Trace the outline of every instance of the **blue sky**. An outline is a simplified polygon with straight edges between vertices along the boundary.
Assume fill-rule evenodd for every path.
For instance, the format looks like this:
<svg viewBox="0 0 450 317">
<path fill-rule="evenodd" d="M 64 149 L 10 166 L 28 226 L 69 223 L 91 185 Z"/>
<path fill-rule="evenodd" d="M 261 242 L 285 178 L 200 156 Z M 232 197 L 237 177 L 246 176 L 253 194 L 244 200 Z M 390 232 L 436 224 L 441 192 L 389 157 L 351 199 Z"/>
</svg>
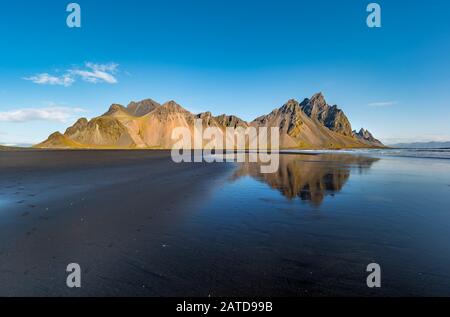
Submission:
<svg viewBox="0 0 450 317">
<path fill-rule="evenodd" d="M 346 112 L 356 130 L 364 126 L 385 142 L 407 141 L 450 140 L 450 58 L 450 2 L 445 0 L 409 1 L 394 0 L 378 1 L 382 9 L 382 28 L 372 30 L 366 26 L 366 6 L 371 1 L 353 0 L 288 1 L 284 0 L 176 0 L 169 1 L 131 0 L 78 0 L 82 11 L 82 28 L 70 30 L 66 25 L 66 6 L 70 1 L 52 0 L 18 0 L 0 4 L 0 143 L 37 143 L 56 130 L 62 131 L 77 118 L 83 116 L 90 118 L 102 114 L 113 103 L 127 104 L 132 100 L 150 98 L 162 102 L 174 99 L 192 112 L 209 110 L 216 114 L 234 114 L 248 120 L 269 112 L 291 98 L 301 100 L 321 90 L 330 104 L 337 104 Z"/>
</svg>

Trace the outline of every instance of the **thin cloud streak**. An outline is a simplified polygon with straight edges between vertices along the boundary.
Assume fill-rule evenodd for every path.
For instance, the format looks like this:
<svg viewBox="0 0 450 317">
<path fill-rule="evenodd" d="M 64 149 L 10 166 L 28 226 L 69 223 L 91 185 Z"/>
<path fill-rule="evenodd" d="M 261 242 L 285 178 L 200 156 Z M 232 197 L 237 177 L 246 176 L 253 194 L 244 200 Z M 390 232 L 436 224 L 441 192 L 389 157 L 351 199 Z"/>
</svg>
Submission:
<svg viewBox="0 0 450 317">
<path fill-rule="evenodd" d="M 47 73 L 41 73 L 43 74 L 39 74 L 29 77 L 22 78 L 25 80 L 31 81 L 36 84 L 45 85 L 58 85 L 68 87 L 72 85 L 76 79 L 72 78 L 69 74 L 66 74 L 62 76 L 54 76 Z"/>
<path fill-rule="evenodd" d="M 377 102 L 369 103 L 368 106 L 373 107 L 385 107 L 392 106 L 398 104 L 398 102 L 396 101 L 388 101 L 384 102 Z"/>
<path fill-rule="evenodd" d="M 32 121 L 51 121 L 63 123 L 66 123 L 74 119 L 75 115 L 86 111 L 81 108 L 75 108 L 61 107 L 51 106 L 53 107 L 39 108 L 26 108 L 8 111 L 4 112 L 0 112 L 0 122 L 7 122 L 20 123 Z"/>
<path fill-rule="evenodd" d="M 115 63 L 103 64 L 88 63 L 85 64 L 85 68 L 68 69 L 65 74 L 60 76 L 43 73 L 28 77 L 24 77 L 23 79 L 41 85 L 56 85 L 68 87 L 75 83 L 79 79 L 89 83 L 98 84 L 98 83 L 117 84 L 118 81 L 115 75 L 118 71 L 119 65 Z"/>
</svg>

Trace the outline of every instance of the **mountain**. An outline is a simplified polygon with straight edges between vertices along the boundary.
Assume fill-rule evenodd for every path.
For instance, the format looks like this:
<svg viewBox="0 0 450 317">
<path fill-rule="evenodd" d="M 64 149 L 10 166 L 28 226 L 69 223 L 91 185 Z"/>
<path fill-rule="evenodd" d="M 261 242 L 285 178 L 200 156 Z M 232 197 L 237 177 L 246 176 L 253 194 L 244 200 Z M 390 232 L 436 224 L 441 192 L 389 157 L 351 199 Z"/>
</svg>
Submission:
<svg viewBox="0 0 450 317">
<path fill-rule="evenodd" d="M 331 106 L 326 103 L 324 96 L 320 93 L 314 95 L 311 99 L 305 99 L 300 105 L 301 109 L 311 118 L 316 120 L 329 129 L 335 132 L 342 134 L 346 136 L 352 137 L 352 130 L 351 125 L 348 119 L 342 110 L 335 105 Z"/>
<path fill-rule="evenodd" d="M 373 136 L 369 131 L 362 128 L 361 128 L 359 132 L 353 131 L 353 136 L 362 142 L 370 146 L 378 147 L 382 147 L 384 146 L 381 141 L 380 141 Z"/>
<path fill-rule="evenodd" d="M 431 142 L 421 142 L 405 143 L 401 143 L 390 145 L 391 147 L 398 148 L 407 148 L 428 149 L 437 149 L 450 148 L 450 141 L 444 142 L 438 142 L 435 141 Z"/>
<path fill-rule="evenodd" d="M 145 115 L 160 107 L 161 105 L 153 100 L 151 99 L 147 99 L 139 102 L 132 102 L 127 106 L 127 110 L 130 115 L 136 116 L 140 117 Z"/>
<path fill-rule="evenodd" d="M 150 98 L 139 102 L 132 102 L 127 106 L 116 104 L 111 105 L 107 112 L 100 116 L 89 120 L 82 118 L 78 120 L 62 134 L 58 132 L 54 133 L 46 140 L 34 147 L 41 148 L 119 148 L 123 149 L 134 148 L 147 148 L 170 149 L 177 142 L 172 139 L 172 131 L 178 127 L 184 127 L 193 132 L 196 119 L 202 119 L 203 127 L 218 127 L 224 136 L 227 127 L 237 128 L 260 127 L 280 127 L 280 148 L 357 148 L 377 146 L 382 146 L 382 143 L 373 143 L 361 138 L 352 133 L 350 122 L 341 109 L 327 104 L 323 95 L 319 93 L 301 103 L 295 100 L 290 100 L 280 108 L 274 110 L 269 114 L 258 118 L 251 122 L 247 122 L 235 116 L 223 114 L 215 117 L 211 112 L 193 114 L 174 101 L 170 101 L 161 105 Z"/>
<path fill-rule="evenodd" d="M 366 146 L 352 136 L 348 136 L 342 133 L 333 131 L 327 127 L 313 114 L 310 116 L 302 110 L 302 108 L 298 101 L 294 100 L 290 100 L 280 108 L 273 111 L 269 114 L 258 118 L 251 123 L 252 126 L 261 127 L 280 127 L 280 148 L 332 148 L 355 147 L 364 147 Z"/>
</svg>

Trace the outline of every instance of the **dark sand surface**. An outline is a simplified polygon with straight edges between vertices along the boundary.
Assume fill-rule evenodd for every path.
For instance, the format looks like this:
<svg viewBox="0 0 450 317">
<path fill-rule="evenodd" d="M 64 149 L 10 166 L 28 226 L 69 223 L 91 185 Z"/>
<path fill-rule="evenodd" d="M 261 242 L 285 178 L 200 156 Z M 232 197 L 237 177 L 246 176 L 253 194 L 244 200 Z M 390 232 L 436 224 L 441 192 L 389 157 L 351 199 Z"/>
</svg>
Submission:
<svg viewBox="0 0 450 317">
<path fill-rule="evenodd" d="M 450 296 L 450 160 L 396 157 L 369 157 L 365 155 L 324 154 L 312 155 L 281 155 L 277 174 L 261 174 L 257 163 L 231 164 L 173 163 L 167 151 L 8 151 L 0 153 L 0 296 L 330 296 Z M 373 290 L 366 286 L 366 266 L 374 261 L 382 266 L 382 288 Z M 70 290 L 66 285 L 66 265 L 79 262 L 82 269 L 82 288 Z"/>
<path fill-rule="evenodd" d="M 162 257 L 167 239 L 176 234 L 176 227 L 196 204 L 196 200 L 206 196 L 210 187 L 231 169 L 229 165 L 203 164 L 172 164 L 169 152 L 121 151 L 72 151 L 33 152 L 5 152 L 0 155 L 0 296 L 4 296 L 117 295 L 168 295 L 177 292 L 177 285 L 161 269 L 171 265 Z M 82 289 L 71 290 L 66 287 L 66 266 L 71 262 L 79 263 L 82 268 Z"/>
</svg>

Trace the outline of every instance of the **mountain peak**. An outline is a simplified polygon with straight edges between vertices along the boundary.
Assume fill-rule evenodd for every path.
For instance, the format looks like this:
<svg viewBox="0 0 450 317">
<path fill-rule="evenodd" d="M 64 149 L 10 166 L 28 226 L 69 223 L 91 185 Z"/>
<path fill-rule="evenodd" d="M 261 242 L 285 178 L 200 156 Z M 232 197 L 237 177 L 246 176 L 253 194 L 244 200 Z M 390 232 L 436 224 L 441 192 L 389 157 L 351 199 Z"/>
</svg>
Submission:
<svg viewBox="0 0 450 317">
<path fill-rule="evenodd" d="M 112 104 L 109 108 L 109 110 L 103 115 L 111 115 L 119 111 L 125 111 L 126 113 L 126 109 L 123 105 L 117 104 Z"/>
<path fill-rule="evenodd" d="M 173 112 L 179 112 L 184 113 L 188 112 L 187 110 L 183 108 L 183 107 L 173 100 L 172 100 L 163 104 L 163 105 L 160 107 L 166 111 Z"/>
<path fill-rule="evenodd" d="M 134 116 L 140 117 L 145 115 L 160 107 L 161 105 L 155 101 L 151 99 L 144 99 L 144 100 L 137 102 L 131 102 L 127 107 L 128 113 L 129 113 Z"/>
<path fill-rule="evenodd" d="M 248 127 L 248 123 L 236 116 L 233 115 L 229 115 L 223 114 L 215 118 L 218 123 L 223 126 L 236 128 L 239 127 Z"/>
<path fill-rule="evenodd" d="M 326 101 L 323 94 L 320 92 L 315 94 L 311 97 L 310 102 L 313 106 L 324 107 L 327 105 Z"/>
<path fill-rule="evenodd" d="M 300 104 L 297 100 L 293 99 L 289 99 L 280 109 L 280 111 L 283 113 L 294 112 L 301 111 Z"/>
<path fill-rule="evenodd" d="M 203 112 L 198 114 L 197 117 L 201 119 L 211 118 L 212 117 L 212 113 L 209 111 L 205 112 Z"/>
<path fill-rule="evenodd" d="M 360 132 L 353 131 L 353 136 L 365 143 L 368 144 L 376 146 L 384 146 L 381 141 L 380 141 L 373 136 L 369 131 L 363 128 L 362 128 L 358 131 Z"/>
<path fill-rule="evenodd" d="M 68 128 L 67 129 L 65 133 L 66 136 L 71 136 L 84 129 L 88 124 L 88 120 L 85 118 L 79 118 L 74 125 Z"/>
<path fill-rule="evenodd" d="M 354 131 L 354 133 L 360 137 L 368 140 L 373 138 L 373 135 L 367 130 L 363 128 L 361 128 L 358 132 Z"/>
<path fill-rule="evenodd" d="M 301 108 L 305 113 L 309 117 L 320 122 L 326 127 L 331 130 L 340 134 L 351 137 L 353 135 L 350 123 L 348 119 L 342 110 L 337 107 L 337 105 L 331 106 L 327 104 L 325 99 L 322 93 L 317 93 L 310 98 L 312 99 L 305 99 L 301 104 Z"/>
<path fill-rule="evenodd" d="M 36 147 L 50 148 L 155 148 L 170 149 L 173 145 L 172 132 L 175 127 L 186 127 L 193 130 L 196 118 L 202 118 L 204 127 L 218 127 L 222 129 L 229 127 L 279 128 L 281 148 L 331 148 L 354 147 L 381 147 L 382 143 L 377 140 L 365 129 L 352 133 L 350 124 L 344 113 L 336 106 L 329 106 L 320 92 L 300 103 L 294 99 L 289 100 L 279 108 L 250 122 L 245 121 L 233 115 L 223 115 L 216 117 L 210 112 L 205 112 L 196 115 L 185 109 L 176 102 L 172 100 L 160 105 L 151 99 L 147 99 L 137 102 L 132 102 L 126 107 L 119 104 L 113 104 L 105 115 L 94 118 L 89 121 L 84 118 L 80 119 L 63 134 L 57 133 L 52 135 Z"/>
</svg>

